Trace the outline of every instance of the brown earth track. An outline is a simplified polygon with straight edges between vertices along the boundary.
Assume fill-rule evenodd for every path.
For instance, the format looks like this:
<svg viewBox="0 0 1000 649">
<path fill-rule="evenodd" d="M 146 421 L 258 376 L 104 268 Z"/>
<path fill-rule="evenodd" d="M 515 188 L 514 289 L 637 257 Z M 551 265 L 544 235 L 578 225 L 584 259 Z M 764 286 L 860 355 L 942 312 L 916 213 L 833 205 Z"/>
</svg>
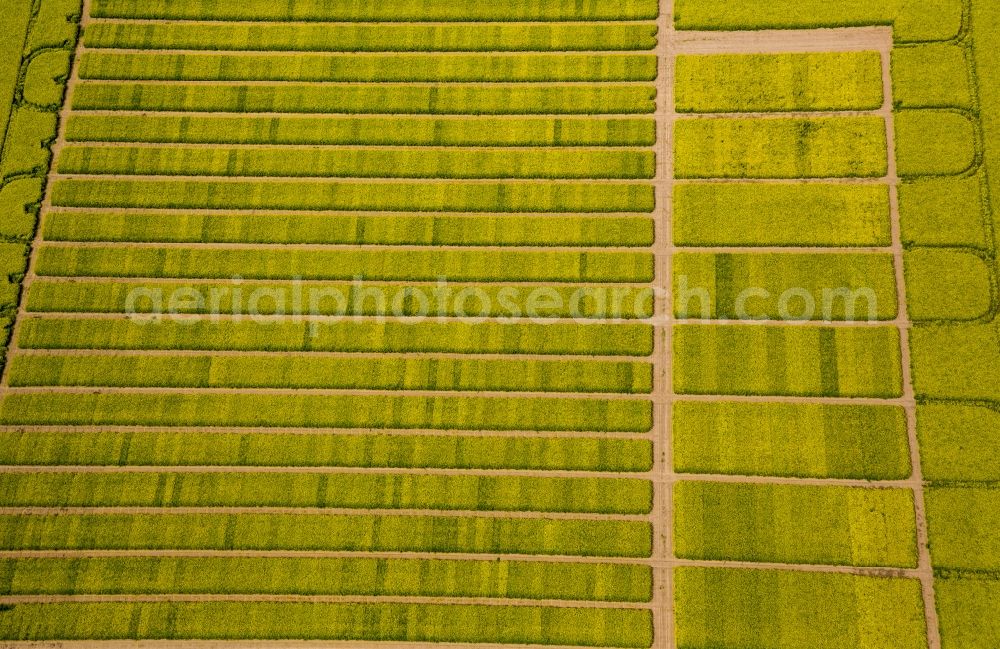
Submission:
<svg viewBox="0 0 1000 649">
<path fill-rule="evenodd" d="M 888 27 L 850 27 L 846 28 L 738 31 L 679 31 L 675 33 L 675 47 L 677 54 L 739 54 L 872 51 L 883 51 L 892 45 L 892 29 Z"/>
<path fill-rule="evenodd" d="M 902 239 L 898 184 L 893 106 L 892 66 L 891 57 L 892 49 L 891 44 L 881 49 L 886 118 L 886 127 L 889 155 L 890 197 L 892 236 L 898 300 L 902 322 L 899 326 L 904 397 L 906 401 L 907 429 L 911 458 L 919 566 L 918 570 L 923 600 L 929 649 L 942 649 L 942 640 L 935 593 L 933 560 L 931 556 L 920 444 L 917 428 L 917 417 L 910 345 L 910 328 L 907 301 L 904 250 Z"/>
<path fill-rule="evenodd" d="M 655 333 L 654 358 L 654 472 L 659 476 L 654 488 L 653 532 L 654 536 L 654 615 L 653 645 L 655 649 L 672 649 L 676 648 L 674 579 L 673 498 L 674 469 L 672 435 L 673 386 L 672 362 L 673 352 L 673 227 L 672 223 L 674 162 L 673 131 L 674 127 L 675 37 L 673 9 L 675 0 L 660 0 L 660 20 L 657 49 L 658 63 L 656 118 L 657 127 L 656 203 L 658 212 L 654 250 L 656 258 L 656 315 L 660 322 Z"/>
</svg>

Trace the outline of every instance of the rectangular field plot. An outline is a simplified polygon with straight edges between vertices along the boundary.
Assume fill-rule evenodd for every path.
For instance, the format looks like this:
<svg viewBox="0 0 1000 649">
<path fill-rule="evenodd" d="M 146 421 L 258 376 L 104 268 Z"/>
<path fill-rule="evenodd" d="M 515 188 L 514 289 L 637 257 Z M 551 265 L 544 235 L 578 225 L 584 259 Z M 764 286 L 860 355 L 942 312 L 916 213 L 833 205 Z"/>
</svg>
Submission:
<svg viewBox="0 0 1000 649">
<path fill-rule="evenodd" d="M 887 174 L 887 143 L 884 120 L 878 116 L 801 119 L 779 118 L 755 119 L 682 119 L 676 123 L 675 132 L 676 177 L 681 179 L 714 178 L 775 178 L 779 179 L 848 177 L 853 178 L 877 178 Z"/>
<path fill-rule="evenodd" d="M 1000 414 L 995 406 L 949 403 L 945 404 L 926 404 L 919 407 L 917 421 L 923 462 L 924 476 L 929 480 L 937 482 L 960 482 L 967 481 L 1000 482 L 1000 464 L 995 460 L 1000 454 Z"/>
<path fill-rule="evenodd" d="M 202 593 L 403 596 L 493 597 L 593 601 L 648 602 L 652 594 L 652 572 L 649 567 L 635 564 L 598 564 L 515 561 L 471 561 L 412 559 L 339 558 L 330 559 L 209 557 L 205 558 L 134 557 L 108 558 L 8 559 L 0 562 L 8 594 L 45 595 Z"/>
<path fill-rule="evenodd" d="M 468 82 L 653 81 L 656 76 L 656 56 L 643 54 L 625 54 L 591 55 L 558 53 L 554 54 L 414 55 L 298 54 L 293 57 L 261 53 L 217 54 L 188 53 L 184 54 L 95 52 L 83 54 L 80 66 L 80 78 L 103 80 L 357 82 Z"/>
<path fill-rule="evenodd" d="M 67 142 L 282 144 L 456 146 L 651 146 L 655 144 L 655 120 L 647 118 L 613 118 L 583 117 L 547 118 L 483 117 L 479 116 L 438 118 L 394 116 L 390 117 L 315 116 L 298 115 L 278 116 L 235 115 L 227 116 L 152 114 L 119 114 L 111 121 L 101 114 L 73 113 L 67 123 Z"/>
<path fill-rule="evenodd" d="M 339 428 L 379 429 L 506 430 L 648 432 L 652 426 L 652 402 L 637 399 L 529 398 L 371 396 L 324 396 L 312 394 L 187 393 L 153 392 L 88 394 L 84 392 L 7 394 L 0 402 L 0 425 L 165 426 Z"/>
<path fill-rule="evenodd" d="M 647 179 L 655 175 L 654 155 L 651 151 L 574 149 L 453 149 L 443 150 L 348 148 L 326 149 L 278 148 L 193 148 L 189 147 L 69 146 L 61 152 L 57 169 L 62 174 L 180 176 L 401 178 L 525 178 L 558 179 L 562 178 Z"/>
<path fill-rule="evenodd" d="M 324 640 L 438 642 L 579 645 L 645 648 L 652 643 L 652 616 L 649 610 L 463 605 L 270 603 L 266 602 L 148 603 L 74 603 L 18 605 L 0 613 L 0 637 L 9 640 L 134 640 L 138 639 L 173 640 L 272 640 L 292 637 Z M 132 619 L 141 620 L 137 625 L 130 624 Z M 247 620 L 254 621 L 249 630 Z"/>
<path fill-rule="evenodd" d="M 352 182 L 273 180 L 120 180 L 89 178 L 58 180 L 53 185 L 53 204 L 61 207 L 200 209 L 227 210 L 388 211 L 449 212 L 542 212 L 565 213 L 598 212 L 652 212 L 655 206 L 653 185 L 637 183 L 573 183 L 567 182 L 535 183 L 430 182 L 420 183 L 394 182 Z"/>
<path fill-rule="evenodd" d="M 1000 571 L 1000 489 L 985 485 L 981 487 L 955 488 L 947 487 L 935 487 L 928 490 L 927 499 L 929 534 L 933 561 L 936 567 L 976 571 Z"/>
<path fill-rule="evenodd" d="M 795 563 L 912 568 L 918 564 L 912 490 L 691 482 L 680 481 L 674 488 L 675 511 L 674 526 L 678 556 L 686 559 L 731 560 L 776 563 Z"/>
<path fill-rule="evenodd" d="M 612 520 L 555 520 L 487 517 L 251 514 L 157 514 L 0 515 L 0 535 L 3 550 L 54 549 L 135 549 L 357 551 L 564 555 L 648 558 L 653 534 L 647 522 Z"/>
<path fill-rule="evenodd" d="M 120 319 L 69 318 L 49 319 L 24 318 L 20 324 L 18 344 L 23 349 L 93 349 L 146 350 L 155 349 L 241 351 L 320 351 L 386 353 L 426 352 L 496 354 L 545 354 L 599 356 L 607 355 L 650 356 L 653 345 L 653 329 L 650 325 L 630 324 L 596 324 L 584 326 L 570 324 L 434 322 L 414 323 L 359 321 L 343 320 L 329 323 L 224 321 L 214 322 L 204 320 L 189 322 L 166 320 L 148 322 Z"/>
<path fill-rule="evenodd" d="M 791 253 L 713 254 L 684 252 L 674 255 L 674 276 L 675 314 L 680 318 L 695 317 L 722 319 L 780 319 L 869 321 L 894 319 L 898 313 L 893 258 L 888 254 L 799 254 Z"/>
<path fill-rule="evenodd" d="M 652 50 L 656 44 L 656 26 L 649 24 L 611 23 L 496 24 L 338 24 L 324 23 L 304 24 L 260 23 L 251 25 L 235 22 L 226 24 L 191 22 L 134 23 L 124 22 L 93 22 L 86 28 L 84 45 L 91 49 L 112 48 L 134 49 L 326 52 L 403 52 L 426 51 L 448 52 L 551 51 L 621 51 Z"/>
<path fill-rule="evenodd" d="M 927 398 L 998 402 L 1000 398 L 1000 335 L 997 324 L 985 325 L 959 324 L 916 328 L 912 335 L 913 362 L 915 388 L 918 396 Z"/>
<path fill-rule="evenodd" d="M 652 391 L 653 373 L 652 364 L 631 362 L 487 360 L 468 360 L 396 357 L 368 358 L 319 357 L 304 355 L 193 356 L 189 355 L 69 355 L 21 354 L 12 359 L 8 377 L 11 386 L 103 386 L 118 387 L 346 389 L 616 393 L 648 393 Z"/>
<path fill-rule="evenodd" d="M 563 512 L 615 514 L 649 514 L 652 502 L 652 484 L 645 480 L 590 478 L 543 478 L 464 476 L 285 473 L 76 473 L 0 474 L 0 507 L 287 507 L 321 508 Z"/>
<path fill-rule="evenodd" d="M 905 415 L 901 408 L 880 406 L 850 406 L 810 404 L 750 404 L 720 401 L 713 403 L 680 402 L 674 405 L 673 416 L 674 469 L 679 473 L 778 476 L 785 477 L 887 480 L 908 478 L 911 471 Z"/>
<path fill-rule="evenodd" d="M 935 582 L 935 588 L 941 621 L 942 642 L 945 649 L 992 649 L 1000 644 L 1000 582 L 986 577 L 978 577 L 974 575 L 965 575 L 961 577 L 938 578 Z"/>
<path fill-rule="evenodd" d="M 641 114 L 655 112 L 655 88 L 650 85 L 565 85 L 531 86 L 517 85 L 396 85 L 387 90 L 374 84 L 338 85 L 281 84 L 277 85 L 220 85 L 136 83 L 124 84 L 109 82 L 87 81 L 77 85 L 71 106 L 76 111 L 103 110 L 209 112 L 253 112 L 343 114 L 415 114 L 442 115 Z"/>
<path fill-rule="evenodd" d="M 676 68 L 677 111 L 685 113 L 863 110 L 874 110 L 882 107 L 883 95 L 881 60 L 878 52 L 711 55 L 683 55 L 677 57 Z"/>
<path fill-rule="evenodd" d="M 474 250 L 368 250 L 332 249 L 290 250 L 277 247 L 263 247 L 258 249 L 94 246 L 49 246 L 39 248 L 35 271 L 42 276 L 73 277 L 130 277 L 230 279 L 237 276 L 248 279 L 273 279 L 389 281 L 436 281 L 443 277 L 451 281 L 592 282 L 650 282 L 653 278 L 653 255 L 646 252 L 601 252 Z"/>
<path fill-rule="evenodd" d="M 312 467 L 551 470 L 645 473 L 652 469 L 653 449 L 651 440 L 598 437 L 542 437 L 487 435 L 463 436 L 459 435 L 341 434 L 326 432 L 289 434 L 247 433 L 180 432 L 163 430 L 126 432 L 0 432 L 0 463 L 5 465 L 86 466 L 171 466 Z"/>
<path fill-rule="evenodd" d="M 768 646 L 777 649 L 842 649 L 846 647 L 867 647 L 883 649 L 926 649 L 925 624 L 919 581 L 849 575 L 780 571 L 681 568 L 675 571 L 678 645 L 687 649 L 716 649 L 720 647 Z M 760 644 L 763 637 L 768 644 Z"/>
<path fill-rule="evenodd" d="M 675 328 L 674 349 L 675 389 L 682 394 L 827 396 L 896 398 L 902 395 L 900 348 L 898 330 L 890 327 L 834 328 L 776 325 L 683 325 Z"/>
<path fill-rule="evenodd" d="M 322 0 L 304 0 L 288 6 L 276 5 L 269 0 L 219 0 L 209 7 L 179 5 L 169 0 L 153 0 L 138 6 L 129 0 L 97 0 L 92 6 L 91 15 L 96 18 L 249 21 L 360 22 L 526 22 L 655 20 L 659 14 L 656 0 L 609 0 L 567 3 L 542 3 L 519 0 L 501 0 L 487 4 L 463 2 L 457 3 L 446 0 L 400 0 L 391 7 L 368 3 L 329 3 Z"/>
<path fill-rule="evenodd" d="M 49 211 L 42 225 L 46 241 L 205 243 L 404 245 L 647 247 L 654 242 L 654 220 L 643 216 L 564 216 L 396 214 L 390 215 L 289 214 L 147 213 Z"/>
<path fill-rule="evenodd" d="M 887 246 L 891 243 L 889 197 L 888 187 L 868 185 L 818 184 L 750 184 L 728 183 L 692 184 L 678 183 L 674 193 L 674 242 L 681 246 Z"/>
<path fill-rule="evenodd" d="M 112 121 L 101 115 L 73 113 L 67 123 L 66 139 L 71 142 L 278 144 L 457 146 L 653 146 L 656 140 L 654 119 L 645 118 L 599 118 L 595 117 L 533 118 L 452 117 L 435 119 L 423 117 L 362 117 L 293 115 L 283 116 L 264 116 L 246 115 L 220 116 L 153 114 L 119 114 Z"/>
<path fill-rule="evenodd" d="M 370 292 L 372 286 L 359 282 L 311 282 L 307 287 L 300 281 L 245 282 L 236 286 L 231 283 L 200 280 L 191 282 L 144 280 L 126 281 L 112 278 L 105 280 L 35 280 L 28 290 L 26 307 L 31 312 L 149 314 L 169 312 L 180 314 L 246 314 L 254 312 L 263 316 L 275 314 L 323 316 L 362 315 L 366 316 L 463 317 L 519 317 L 530 312 L 534 318 L 564 318 L 632 320 L 650 318 L 654 315 L 653 292 L 649 287 L 629 285 L 553 284 L 543 286 L 508 284 L 449 284 L 443 287 L 419 283 L 380 283 L 381 297 Z"/>
</svg>

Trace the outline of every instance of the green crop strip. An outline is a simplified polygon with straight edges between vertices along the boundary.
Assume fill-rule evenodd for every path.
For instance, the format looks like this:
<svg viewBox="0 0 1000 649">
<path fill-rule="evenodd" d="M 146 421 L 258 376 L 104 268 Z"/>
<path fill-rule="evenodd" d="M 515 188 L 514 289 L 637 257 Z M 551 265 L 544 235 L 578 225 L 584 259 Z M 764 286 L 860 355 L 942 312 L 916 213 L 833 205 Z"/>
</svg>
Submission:
<svg viewBox="0 0 1000 649">
<path fill-rule="evenodd" d="M 655 20 L 659 14 L 657 0 L 581 0 L 552 2 L 548 0 L 498 0 L 487 4 L 449 0 L 400 0 L 391 7 L 355 0 L 332 4 L 323 0 L 299 0 L 293 5 L 276 5 L 269 0 L 216 0 L 209 6 L 183 6 L 168 0 L 152 0 L 139 6 L 128 0 L 98 0 L 93 3 L 92 15 L 96 18 L 167 19 L 282 21 L 374 22 L 432 22 L 599 21 Z"/>
<path fill-rule="evenodd" d="M 650 401 L 589 399 L 378 396 L 339 396 L 335 398 L 311 394 L 179 393 L 31 393 L 6 395 L 0 402 L 0 425 L 169 426 L 200 427 L 204 426 L 390 429 L 488 430 L 503 431 L 527 430 L 554 431 L 648 432 L 652 426 L 652 405 Z"/>
<path fill-rule="evenodd" d="M 653 454 L 652 441 L 615 438 L 433 435 L 301 433 L 297 434 L 164 432 L 0 432 L 0 461 L 6 465 L 141 466 L 377 467 L 382 468 L 566 470 L 643 473 L 651 470 Z"/>
<path fill-rule="evenodd" d="M 428 390 L 618 393 L 652 393 L 653 366 L 645 363 L 582 361 L 462 360 L 410 358 L 318 358 L 307 355 L 257 356 L 116 356 L 72 356 L 22 355 L 12 360 L 8 378 L 11 386 L 67 386 L 257 388 Z"/>
<path fill-rule="evenodd" d="M 652 506 L 652 482 L 631 479 L 494 477 L 468 476 L 256 473 L 127 473 L 105 474 L 88 473 L 0 474 L 0 507 L 296 507 L 320 508 L 559 512 L 615 514 L 648 514 Z"/>
<path fill-rule="evenodd" d="M 290 116 L 283 117 L 176 115 L 141 114 L 121 114 L 110 120 L 102 115 L 75 113 L 68 120 L 66 137 L 69 142 L 101 141 L 106 142 L 271 144 L 318 144 L 472 146 L 653 146 L 656 140 L 654 120 L 647 118 L 530 118 L 469 117 L 465 118 L 386 117 Z"/>
<path fill-rule="evenodd" d="M 636 610 L 456 605 L 217 603 L 123 603 L 21 605 L 0 613 L 3 628 L 0 637 L 15 640 L 72 639 L 229 640 L 303 638 L 322 640 L 441 642 L 575 645 L 644 648 L 652 643 L 652 613 L 647 610 Z M 254 620 L 248 631 L 247 620 Z"/>
<path fill-rule="evenodd" d="M 650 282 L 653 278 L 653 256 L 644 252 L 580 252 L 496 250 L 324 250 L 176 248 L 68 247 L 45 246 L 39 249 L 36 271 L 39 275 L 68 277 L 77 276 L 202 278 L 226 279 L 238 276 L 249 279 L 389 280 L 435 281 L 443 277 L 453 281 L 592 282 Z"/>
<path fill-rule="evenodd" d="M 149 557 L 101 558 L 0 560 L 0 572 L 5 594 L 108 594 L 217 593 L 331 595 L 489 597 L 636 602 L 649 602 L 652 592 L 652 570 L 647 566 L 627 564 L 581 564 L 516 561 L 477 561 L 352 558 L 318 559 L 280 558 L 153 558 Z"/>
<path fill-rule="evenodd" d="M 405 215 L 267 214 L 132 214 L 116 212 L 67 212 L 49 211 L 43 229 L 46 241 L 212 243 L 404 245 L 644 247 L 652 246 L 654 237 L 654 221 L 648 217 L 476 215 L 441 215 L 409 214 Z"/>
<path fill-rule="evenodd" d="M 79 75 L 84 79 L 116 80 L 225 81 L 377 82 L 562 82 L 654 81 L 656 74 L 656 57 L 651 55 L 493 54 L 460 56 L 450 55 L 428 55 L 417 58 L 401 55 L 341 56 L 300 54 L 295 57 L 251 53 L 223 54 L 112 53 L 99 51 L 83 54 Z"/>
<path fill-rule="evenodd" d="M 565 52 L 574 51 L 633 51 L 654 49 L 656 42 L 656 27 L 649 24 L 610 23 L 606 24 L 473 24 L 451 25 L 401 24 L 306 24 L 288 25 L 277 23 L 240 24 L 178 23 L 141 24 L 96 22 L 89 25 L 84 40 L 86 48 L 103 48 L 213 50 L 371 52 L 456 52 L 541 51 Z"/>
<path fill-rule="evenodd" d="M 487 517 L 248 514 L 126 514 L 82 515 L 0 516 L 0 529 L 3 549 L 151 549 L 234 550 L 369 551 L 562 555 L 648 558 L 651 552 L 652 530 L 646 522 L 599 520 L 557 520 Z"/>
<path fill-rule="evenodd" d="M 94 110 L 180 111 L 189 112 L 272 112 L 295 113 L 473 115 L 592 114 L 647 114 L 655 111 L 655 89 L 651 86 L 525 86 L 521 85 L 461 86 L 394 86 L 390 89 L 369 85 L 304 85 L 300 84 L 225 86 L 141 83 L 123 84 L 91 81 L 79 84 L 74 95 L 72 108 L 79 111 Z"/>
<path fill-rule="evenodd" d="M 652 179 L 655 175 L 655 160 L 652 151 L 628 150 L 617 151 L 564 149 L 496 150 L 466 149 L 433 150 L 405 149 L 325 149 L 277 148 L 257 149 L 212 147 L 196 149 L 169 147 L 86 147 L 64 148 L 58 164 L 59 174 L 86 174 L 271 177 L 329 177 L 471 179 L 535 178 L 540 179 Z"/>
<path fill-rule="evenodd" d="M 630 183 L 585 184 L 563 183 L 467 183 L 455 182 L 417 183 L 382 183 L 306 181 L 208 181 L 74 179 L 55 181 L 52 200 L 56 206 L 79 207 L 299 210 L 461 212 L 550 212 L 569 213 L 592 212 L 652 212 L 654 208 L 654 190 L 653 185 Z"/>
<path fill-rule="evenodd" d="M 29 312 L 154 314 L 167 311 L 179 314 L 232 314 L 336 316 L 488 317 L 518 318 L 530 308 L 534 318 L 616 319 L 624 321 L 651 318 L 654 314 L 653 291 L 647 287 L 612 285 L 557 284 L 537 286 L 450 283 L 444 286 L 401 283 L 378 284 L 383 299 L 370 293 L 371 286 L 361 282 L 317 282 L 306 285 L 299 281 L 243 282 L 191 282 L 143 280 L 125 281 L 115 279 L 71 281 L 37 279 L 31 285 L 25 298 L 25 307 Z"/>
<path fill-rule="evenodd" d="M 21 324 L 19 344 L 22 349 L 159 349 L 257 351 L 324 351 L 390 353 L 423 352 L 501 354 L 619 355 L 646 357 L 653 352 L 653 327 L 642 324 L 595 324 L 584 326 L 573 324 L 434 322 L 419 323 L 344 321 L 315 324 L 285 320 L 276 322 L 220 321 L 183 322 L 170 320 L 155 322 L 128 320 L 79 318 L 41 319 L 27 318 Z"/>
</svg>

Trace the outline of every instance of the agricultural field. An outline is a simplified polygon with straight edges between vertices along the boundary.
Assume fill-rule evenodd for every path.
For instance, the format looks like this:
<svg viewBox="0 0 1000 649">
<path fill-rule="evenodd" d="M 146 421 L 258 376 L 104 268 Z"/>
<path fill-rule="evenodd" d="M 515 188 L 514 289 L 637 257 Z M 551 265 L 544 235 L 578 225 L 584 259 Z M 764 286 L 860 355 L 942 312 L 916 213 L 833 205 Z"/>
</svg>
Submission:
<svg viewBox="0 0 1000 649">
<path fill-rule="evenodd" d="M 0 644 L 7 646 L 246 646 L 527 646 L 680 649 L 995 649 L 1000 643 L 1000 298 L 995 196 L 1000 195 L 1000 9 L 991 0 L 397 0 L 9 0 L 1 12 L 0 152 Z"/>
</svg>

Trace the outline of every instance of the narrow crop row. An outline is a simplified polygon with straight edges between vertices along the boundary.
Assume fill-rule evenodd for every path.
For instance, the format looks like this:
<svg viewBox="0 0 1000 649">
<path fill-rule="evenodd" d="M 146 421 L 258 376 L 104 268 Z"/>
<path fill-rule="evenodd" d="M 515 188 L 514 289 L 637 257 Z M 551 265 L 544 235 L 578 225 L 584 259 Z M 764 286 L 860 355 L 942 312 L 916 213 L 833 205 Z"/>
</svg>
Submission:
<svg viewBox="0 0 1000 649">
<path fill-rule="evenodd" d="M 597 323 L 584 326 L 574 323 L 434 322 L 428 321 L 416 323 L 343 320 L 317 324 L 293 320 L 256 322 L 245 319 L 184 321 L 179 319 L 156 320 L 75 318 L 25 318 L 21 324 L 19 346 L 23 349 L 156 349 L 258 351 L 330 351 L 384 353 L 433 352 L 445 353 L 599 355 L 649 356 L 652 352 L 653 330 L 650 325 Z"/>
<path fill-rule="evenodd" d="M 4 550 L 55 549 L 135 549 L 357 551 L 564 555 L 646 558 L 650 556 L 653 532 L 649 523 L 617 520 L 558 520 L 486 517 L 253 514 L 158 514 L 0 515 L 0 544 Z"/>
<path fill-rule="evenodd" d="M 474 52 L 525 51 L 636 51 L 654 49 L 656 42 L 656 27 L 648 24 L 611 23 L 607 24 L 570 23 L 566 24 L 404 24 L 392 23 L 368 24 L 301 24 L 291 25 L 269 22 L 251 24 L 239 23 L 163 22 L 159 23 L 107 22 L 96 21 L 88 25 L 84 41 L 86 48 L 126 48 L 130 49 L 328 52 Z"/>
<path fill-rule="evenodd" d="M 580 216 L 553 216 L 405 214 L 381 215 L 176 213 L 70 212 L 48 211 L 42 225 L 45 241 L 110 242 L 326 244 L 516 246 L 649 247 L 654 241 L 654 221 L 648 217 Z"/>
<path fill-rule="evenodd" d="M 655 111 L 655 89 L 651 86 L 636 85 L 622 86 L 591 85 L 553 86 L 496 85 L 488 86 L 442 86 L 312 85 L 299 84 L 226 86 L 141 83 L 116 83 L 91 81 L 80 84 L 75 90 L 72 108 L 79 111 L 110 110 L 206 112 L 256 112 L 350 114 L 530 115 L 535 114 L 649 114 Z"/>
<path fill-rule="evenodd" d="M 263 432 L 241 433 L 175 432 L 165 431 L 103 432 L 0 432 L 0 465 L 120 466 L 321 467 L 459 469 L 561 470 L 643 473 L 652 469 L 653 448 L 651 440 L 602 437 L 560 437 L 431 435 L 306 433 L 274 434 Z"/>
<path fill-rule="evenodd" d="M 95 51 L 82 55 L 80 78 L 101 80 L 240 81 L 362 82 L 574 82 L 649 81 L 656 79 L 657 61 L 655 56 L 639 54 L 583 55 L 559 53 L 555 54 L 421 55 L 380 55 L 360 56 L 356 54 L 335 55 L 299 54 L 294 57 L 261 53 L 209 54 L 120 53 Z"/>
<path fill-rule="evenodd" d="M 465 183 L 459 182 L 417 183 L 395 182 L 391 183 L 308 181 L 217 181 L 71 179 L 55 181 L 52 198 L 54 205 L 68 207 L 100 207 L 191 209 L 235 209 L 337 211 L 495 212 L 506 213 L 531 212 L 574 213 L 598 212 L 617 213 L 635 212 L 648 213 L 654 210 L 654 187 L 650 184 L 628 183 Z"/>
<path fill-rule="evenodd" d="M 461 118 L 391 117 L 377 118 L 322 116 L 266 116 L 244 115 L 222 116 L 151 114 L 120 114 L 111 119 L 105 116 L 77 112 L 68 119 L 66 137 L 69 142 L 101 141 L 138 143 L 291 144 L 434 146 L 653 146 L 656 140 L 655 120 L 645 118 L 505 118 L 475 117 Z"/>
<path fill-rule="evenodd" d="M 126 281 L 115 278 L 104 280 L 57 280 L 40 278 L 32 282 L 25 299 L 26 309 L 31 312 L 163 314 L 230 314 L 338 316 L 397 316 L 430 317 L 561 318 L 631 320 L 652 318 L 654 314 L 654 292 L 650 287 L 580 284 L 529 285 L 452 283 L 437 285 L 402 283 L 384 283 L 374 286 L 361 282 L 325 282 L 277 281 L 263 282 L 205 281 L 187 282 L 141 279 Z"/>
<path fill-rule="evenodd" d="M 327 396 L 304 393 L 292 394 L 213 393 L 195 392 L 108 392 L 97 394 L 82 392 L 45 392 L 9 393 L 0 402 L 0 425 L 105 426 L 266 427 L 374 429 L 408 429 L 519 431 L 588 431 L 644 433 L 652 429 L 652 402 L 638 399 L 447 397 L 381 396 Z"/>
<path fill-rule="evenodd" d="M 494 250 L 391 250 L 314 249 L 290 250 L 275 247 L 254 249 L 153 247 L 122 247 L 110 246 L 45 246 L 38 250 L 36 273 L 42 276 L 77 276 L 203 278 L 228 279 L 238 276 L 250 279 L 390 280 L 433 281 L 443 278 L 453 281 L 590 282 L 650 282 L 653 278 L 653 255 L 641 252 L 581 252 Z"/>
<path fill-rule="evenodd" d="M 270 148 L 255 149 L 214 147 L 206 148 L 95 146 L 78 147 L 70 146 L 62 151 L 57 167 L 59 173 L 68 174 L 183 176 L 412 178 L 501 179 L 509 178 L 568 179 L 649 179 L 655 176 L 654 152 L 639 150 L 551 149 L 534 148 L 526 150 L 480 149 L 454 149 L 444 150 L 349 148 L 328 149 Z"/>
<path fill-rule="evenodd" d="M 589 0 L 553 3 L 543 0 L 497 0 L 487 4 L 466 2 L 456 3 L 451 0 L 400 0 L 391 7 L 360 1 L 345 2 L 332 4 L 323 0 L 300 0 L 292 5 L 276 5 L 269 0 L 217 0 L 208 6 L 184 6 L 168 0 L 151 0 L 138 6 L 129 0 L 95 0 L 90 13 L 94 18 L 108 18 L 192 20 L 374 22 L 495 22 L 602 21 L 655 20 L 659 14 L 656 0 Z"/>
<path fill-rule="evenodd" d="M 255 602 L 147 603 L 75 603 L 19 605 L 0 611 L 0 638 L 11 640 L 187 640 L 279 640 L 294 636 L 303 639 L 396 642 L 428 642 L 538 644 L 624 647 L 641 649 L 652 645 L 652 613 L 646 610 L 516 606 L 379 604 L 335 604 Z M 248 631 L 248 620 L 254 620 Z"/>
<path fill-rule="evenodd" d="M 501 391 L 606 393 L 650 393 L 652 389 L 652 365 L 635 362 L 487 360 L 463 360 L 420 358 L 359 358 L 313 357 L 308 355 L 226 356 L 57 355 L 22 354 L 12 359 L 8 379 L 11 386 L 81 386 L 203 388 L 261 388 Z"/>
<path fill-rule="evenodd" d="M 485 562 L 427 559 L 332 558 L 328 559 L 215 557 L 208 558 L 125 557 L 113 558 L 94 557 L 66 559 L 8 559 L 0 561 L 0 591 L 5 595 L 162 594 L 166 593 L 283 594 L 324 595 L 487 597 L 522 599 L 552 599 L 590 601 L 646 602 L 651 598 L 652 572 L 648 566 L 629 564 L 564 563 L 502 560 Z"/>
<path fill-rule="evenodd" d="M 465 476 L 286 473 L 12 473 L 0 474 L 0 507 L 259 507 L 492 511 L 518 511 L 620 514 L 648 514 L 652 505 L 652 484 L 645 480 L 592 478 L 549 478 Z"/>
</svg>

